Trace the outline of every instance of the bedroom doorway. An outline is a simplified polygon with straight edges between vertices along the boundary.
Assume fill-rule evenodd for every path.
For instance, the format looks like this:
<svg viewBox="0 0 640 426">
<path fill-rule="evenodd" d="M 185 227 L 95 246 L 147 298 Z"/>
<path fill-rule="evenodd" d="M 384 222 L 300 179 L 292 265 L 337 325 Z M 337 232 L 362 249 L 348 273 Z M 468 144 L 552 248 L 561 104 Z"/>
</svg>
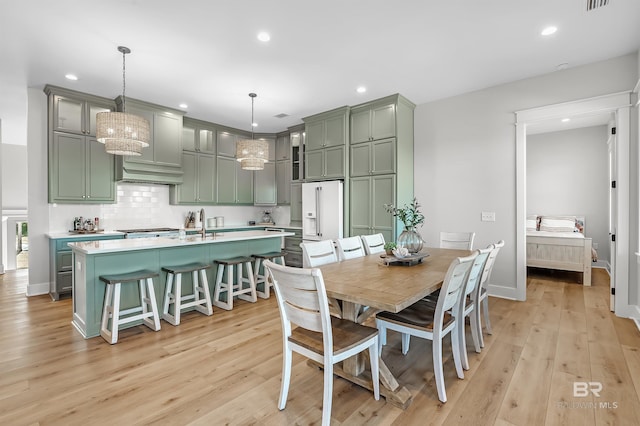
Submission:
<svg viewBox="0 0 640 426">
<path fill-rule="evenodd" d="M 630 92 L 623 92 L 610 95 L 553 105 L 516 112 L 516 200 L 517 204 L 516 231 L 516 299 L 526 300 L 526 282 L 527 278 L 526 259 L 526 241 L 527 189 L 526 158 L 527 128 L 568 117 L 582 117 L 597 114 L 609 113 L 613 116 L 616 129 L 616 148 L 611 160 L 615 163 L 616 178 L 618 182 L 614 203 L 615 209 L 612 220 L 616 227 L 616 238 L 612 266 L 612 282 L 616 289 L 616 301 L 614 308 L 617 316 L 629 317 L 628 291 L 629 263 L 629 185 L 620 185 L 621 182 L 629 183 L 629 126 Z"/>
</svg>

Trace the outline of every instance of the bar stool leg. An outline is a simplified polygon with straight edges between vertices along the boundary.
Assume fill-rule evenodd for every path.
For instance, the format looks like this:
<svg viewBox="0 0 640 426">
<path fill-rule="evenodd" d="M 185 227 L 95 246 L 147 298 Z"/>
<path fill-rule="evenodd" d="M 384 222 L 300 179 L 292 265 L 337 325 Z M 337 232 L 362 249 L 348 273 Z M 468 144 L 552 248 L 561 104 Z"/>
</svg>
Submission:
<svg viewBox="0 0 640 426">
<path fill-rule="evenodd" d="M 153 284 L 153 278 L 148 278 L 139 280 L 141 292 L 141 298 L 142 312 L 144 317 L 143 322 L 150 328 L 155 331 L 159 331 L 161 327 L 160 322 Z M 151 308 L 151 315 L 149 315 L 149 305 Z M 145 287 L 145 280 L 146 282 L 146 290 Z"/>
<path fill-rule="evenodd" d="M 238 282 L 239 290 L 241 291 L 245 290 L 244 283 L 247 282 L 249 286 L 246 290 L 249 290 L 250 296 L 246 296 L 246 292 L 238 295 L 238 298 L 254 303 L 258 301 L 257 300 L 256 285 L 254 279 L 254 274 L 251 262 L 243 263 L 247 270 L 247 278 L 243 278 L 243 264 L 241 263 L 237 265 L 238 269 Z"/>
<path fill-rule="evenodd" d="M 233 306 L 233 265 L 226 266 L 227 278 L 226 284 L 223 280 L 224 279 L 225 265 L 221 264 L 218 267 L 213 304 L 225 310 L 232 310 Z M 222 301 L 221 298 L 223 292 L 226 292 L 226 302 Z"/>
<path fill-rule="evenodd" d="M 269 297 L 266 279 L 266 270 L 264 275 L 260 275 L 260 267 L 262 263 L 262 259 L 260 257 L 256 257 L 254 268 L 254 282 L 256 286 L 257 295 L 260 297 L 265 299 Z M 264 286 L 262 291 L 258 289 L 258 285 L 264 282 Z"/>
<path fill-rule="evenodd" d="M 213 314 L 212 304 L 206 272 L 204 269 L 200 269 L 200 280 L 198 280 L 198 271 L 193 271 L 193 275 L 194 291 L 196 295 L 196 300 L 199 301 L 200 299 L 199 293 L 202 292 L 204 295 L 205 302 L 205 306 L 202 306 L 201 302 L 197 304 L 195 308 L 200 312 L 209 316 Z"/>
<path fill-rule="evenodd" d="M 100 335 L 107 341 L 112 344 L 112 333 L 109 329 L 109 319 L 113 317 L 113 300 L 114 286 L 110 284 L 106 285 L 105 305 L 103 309 L 103 313 L 102 317 Z"/>
<path fill-rule="evenodd" d="M 111 345 L 117 343 L 119 331 L 120 319 L 120 303 L 121 283 L 116 283 L 112 286 L 114 287 L 113 294 L 112 315 L 112 324 L 110 334 L 110 339 L 107 339 Z"/>
<path fill-rule="evenodd" d="M 165 288 L 165 293 L 163 303 L 163 311 L 162 318 L 173 325 L 174 318 L 169 313 L 170 304 L 173 303 L 174 297 L 172 291 L 174 277 L 173 273 L 169 272 L 167 274 L 167 280 Z"/>
</svg>

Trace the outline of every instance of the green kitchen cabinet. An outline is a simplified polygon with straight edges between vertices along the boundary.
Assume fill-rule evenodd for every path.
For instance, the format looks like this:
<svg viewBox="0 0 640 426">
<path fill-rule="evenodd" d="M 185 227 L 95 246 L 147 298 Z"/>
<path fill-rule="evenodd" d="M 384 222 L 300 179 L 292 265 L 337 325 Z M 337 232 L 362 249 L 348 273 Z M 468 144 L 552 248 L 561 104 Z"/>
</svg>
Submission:
<svg viewBox="0 0 640 426">
<path fill-rule="evenodd" d="M 236 154 L 236 144 L 239 139 L 243 139 L 241 137 L 235 134 L 228 131 L 223 131 L 219 130 L 217 133 L 217 155 L 220 156 L 232 157 L 235 158 Z"/>
<path fill-rule="evenodd" d="M 290 222 L 293 224 L 302 224 L 302 183 L 298 182 L 299 183 L 292 183 L 290 191 Z"/>
<path fill-rule="evenodd" d="M 276 138 L 275 147 L 275 160 L 278 161 L 289 160 L 291 154 L 290 150 L 291 146 L 290 139 L 290 135 L 287 131 L 286 133 L 278 134 Z"/>
<path fill-rule="evenodd" d="M 100 112 L 115 111 L 115 103 L 111 100 L 58 87 L 47 85 L 44 90 L 49 98 L 49 120 L 50 131 L 54 131 L 81 135 L 92 136 L 96 136 L 96 114 Z"/>
<path fill-rule="evenodd" d="M 290 204 L 291 198 L 290 194 L 291 180 L 291 163 L 290 159 L 285 161 L 278 161 L 276 164 L 276 177 L 277 199 L 277 205 L 286 205 Z"/>
<path fill-rule="evenodd" d="M 172 204 L 207 205 L 215 204 L 216 200 L 215 194 L 216 182 L 216 159 L 215 155 L 185 151 L 182 155 L 183 180 L 182 184 L 170 187 L 170 200 Z"/>
<path fill-rule="evenodd" d="M 350 179 L 351 192 L 350 207 L 350 235 L 355 236 L 365 234 L 382 233 L 386 241 L 395 241 L 396 230 L 395 229 L 395 218 L 385 210 L 384 204 L 396 204 L 396 175 L 378 175 L 380 176 L 358 177 Z"/>
<path fill-rule="evenodd" d="M 217 203 L 230 205 L 237 204 L 241 204 L 254 205 L 253 171 L 241 169 L 240 163 L 233 158 L 217 156 L 217 176 L 216 180 L 217 190 Z"/>
<path fill-rule="evenodd" d="M 290 141 L 290 146 L 291 152 L 290 157 L 291 163 L 291 182 L 297 182 L 304 179 L 304 148 L 306 136 L 304 124 L 295 126 L 289 127 Z"/>
<path fill-rule="evenodd" d="M 377 174 L 391 174 L 396 172 L 395 156 L 396 150 L 395 138 L 388 138 L 390 139 L 378 140 L 364 143 L 354 144 L 350 146 L 351 151 L 350 156 L 350 174 L 352 177 L 357 176 L 365 176 Z"/>
<path fill-rule="evenodd" d="M 97 234 L 78 236 L 70 235 L 64 238 L 51 238 L 49 241 L 49 251 L 50 257 L 49 261 L 50 275 L 50 288 L 49 293 L 53 300 L 59 300 L 61 296 L 67 295 L 72 293 L 73 282 L 72 261 L 72 252 L 68 244 L 72 242 L 119 239 L 124 239 L 124 234 Z"/>
<path fill-rule="evenodd" d="M 53 132 L 49 146 L 49 178 L 48 199 L 49 203 L 115 203 L 116 195 L 114 175 L 114 156 L 105 152 L 104 146 L 92 137 L 60 132 Z"/>
<path fill-rule="evenodd" d="M 339 179 L 345 177 L 345 146 L 338 146 L 319 150 L 305 152 L 305 164 L 306 180 Z"/>
<path fill-rule="evenodd" d="M 184 112 L 149 103 L 127 98 L 126 103 L 126 112 L 146 118 L 150 124 L 150 147 L 142 148 L 142 156 L 116 156 L 116 179 L 120 181 L 132 181 L 169 184 L 181 184 L 183 179 L 182 160 L 182 152 L 183 116 Z M 116 99 L 116 104 L 119 111 L 124 110 L 123 100 L 121 96 Z"/>
<path fill-rule="evenodd" d="M 183 117 L 182 142 L 182 149 L 186 151 L 201 152 L 203 153 L 216 154 L 216 137 L 217 133 L 215 127 L 210 123 L 205 122 L 187 117 Z"/>
<path fill-rule="evenodd" d="M 382 139 L 391 138 L 396 136 L 396 123 L 395 116 L 397 99 L 392 97 L 360 106 L 351 108 L 350 121 L 350 140 L 351 144 Z"/>
<path fill-rule="evenodd" d="M 272 162 L 266 162 L 263 170 L 258 170 L 253 172 L 254 180 L 254 205 L 268 205 L 273 206 L 277 204 L 278 199 L 277 194 L 278 194 L 277 177 L 277 166 L 280 162 L 276 163 Z"/>
</svg>

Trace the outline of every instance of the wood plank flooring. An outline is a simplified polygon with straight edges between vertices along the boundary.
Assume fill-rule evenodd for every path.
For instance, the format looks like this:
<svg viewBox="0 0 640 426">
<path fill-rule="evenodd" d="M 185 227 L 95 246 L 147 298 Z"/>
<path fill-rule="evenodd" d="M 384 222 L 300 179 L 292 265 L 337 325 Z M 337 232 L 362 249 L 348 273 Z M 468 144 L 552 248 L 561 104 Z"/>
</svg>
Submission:
<svg viewBox="0 0 640 426">
<path fill-rule="evenodd" d="M 308 365 L 305 358 L 295 354 L 288 404 L 284 411 L 277 410 L 282 359 L 281 326 L 275 297 L 252 304 L 240 301 L 230 313 L 216 308 L 212 317 L 187 312 L 177 328 L 162 321 L 162 330 L 156 333 L 142 326 L 122 331 L 119 344 L 111 346 L 100 338 L 85 340 L 71 327 L 71 299 L 53 302 L 48 296 L 26 298 L 27 270 L 18 270 L 0 276 L 0 425 L 168 424 L 173 425 L 302 425 L 321 423 L 322 372 Z M 391 332 L 383 356 L 388 366 L 413 395 L 413 403 L 404 411 L 383 401 L 375 401 L 370 393 L 337 377 L 334 381 L 332 424 L 339 425 L 574 425 L 640 425 L 640 333 L 632 321 L 615 317 L 608 309 L 608 275 L 602 269 L 594 269 L 593 287 L 581 287 L 574 274 L 534 272 L 528 277 L 528 301 L 519 302 L 490 298 L 490 307 L 494 334 L 485 337 L 486 347 L 477 355 L 468 336 L 470 369 L 463 380 L 457 380 L 447 337 L 445 378 L 449 402 L 438 402 L 431 362 L 430 343 L 413 337 L 408 355 L 401 355 L 399 335 Z M 601 382 L 600 396 L 573 397 L 574 382 Z"/>
</svg>

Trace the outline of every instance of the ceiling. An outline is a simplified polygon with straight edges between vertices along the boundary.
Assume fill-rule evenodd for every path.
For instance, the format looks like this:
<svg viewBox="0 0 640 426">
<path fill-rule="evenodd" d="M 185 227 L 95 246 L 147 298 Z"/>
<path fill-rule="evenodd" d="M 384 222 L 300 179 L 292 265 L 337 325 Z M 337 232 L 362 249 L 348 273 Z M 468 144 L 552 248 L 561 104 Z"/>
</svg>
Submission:
<svg viewBox="0 0 640 426">
<path fill-rule="evenodd" d="M 251 103 L 248 92 L 256 92 L 255 117 L 258 132 L 278 132 L 301 122 L 302 117 L 344 105 L 354 105 L 398 92 L 417 104 L 555 71 L 560 64 L 573 67 L 626 54 L 640 50 L 640 0 L 609 0 L 609 5 L 587 12 L 585 0 L 488 1 L 466 0 L 439 1 L 339 0 L 308 1 L 302 0 L 171 1 L 167 0 L 20 0 L 3 7 L 0 16 L 0 114 L 5 142 L 26 137 L 24 88 L 52 84 L 115 99 L 122 91 L 122 57 L 116 47 L 121 44 L 133 50 L 126 60 L 126 96 L 174 108 L 185 102 L 188 116 L 250 131 Z M 544 38 L 539 32 L 550 24 L 558 27 L 557 33 Z M 271 40 L 265 44 L 255 37 L 260 30 L 270 32 Z M 79 76 L 77 82 L 64 79 L 67 72 Z M 366 93 L 356 93 L 357 86 L 366 86 Z M 274 117 L 284 112 L 285 118 Z"/>
</svg>

